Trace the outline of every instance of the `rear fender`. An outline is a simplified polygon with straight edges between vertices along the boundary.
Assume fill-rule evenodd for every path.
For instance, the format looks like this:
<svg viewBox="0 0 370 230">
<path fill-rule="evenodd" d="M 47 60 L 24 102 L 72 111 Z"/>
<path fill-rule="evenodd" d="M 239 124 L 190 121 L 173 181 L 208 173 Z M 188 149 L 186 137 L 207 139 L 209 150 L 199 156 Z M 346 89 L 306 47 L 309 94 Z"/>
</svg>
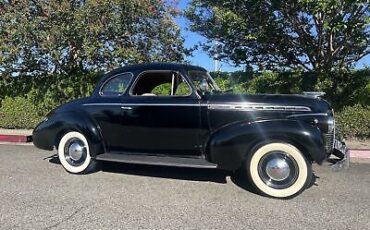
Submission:
<svg viewBox="0 0 370 230">
<path fill-rule="evenodd" d="M 326 157 L 324 146 L 324 142 L 319 129 L 301 121 L 291 120 L 287 120 L 273 120 L 253 122 L 243 122 L 230 125 L 222 128 L 213 133 L 210 138 L 207 148 L 209 152 L 209 161 L 217 164 L 221 168 L 231 170 L 235 170 L 239 168 L 244 160 L 253 152 L 255 148 L 263 143 L 277 141 L 289 143 L 295 146 L 301 150 L 309 161 L 314 161 L 320 164 Z"/>
</svg>

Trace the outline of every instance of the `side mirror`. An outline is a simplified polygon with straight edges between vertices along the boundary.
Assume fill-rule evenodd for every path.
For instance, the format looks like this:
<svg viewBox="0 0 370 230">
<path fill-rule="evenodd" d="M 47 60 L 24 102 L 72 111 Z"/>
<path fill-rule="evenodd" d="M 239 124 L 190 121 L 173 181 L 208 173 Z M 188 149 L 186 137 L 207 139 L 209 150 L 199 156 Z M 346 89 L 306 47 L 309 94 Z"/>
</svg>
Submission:
<svg viewBox="0 0 370 230">
<path fill-rule="evenodd" d="M 202 79 L 202 81 L 201 81 L 199 86 L 202 93 L 205 94 L 207 91 L 208 93 L 208 83 L 206 79 Z"/>
</svg>

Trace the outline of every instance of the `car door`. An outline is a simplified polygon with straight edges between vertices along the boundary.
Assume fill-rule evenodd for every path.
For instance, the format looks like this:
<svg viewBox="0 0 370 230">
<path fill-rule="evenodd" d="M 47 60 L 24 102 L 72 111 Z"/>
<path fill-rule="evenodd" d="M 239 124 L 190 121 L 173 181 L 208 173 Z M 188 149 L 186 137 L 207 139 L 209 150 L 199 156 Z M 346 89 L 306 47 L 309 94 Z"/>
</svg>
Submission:
<svg viewBox="0 0 370 230">
<path fill-rule="evenodd" d="M 100 88 L 99 92 L 99 96 L 91 98 L 88 103 L 84 104 L 84 109 L 94 120 L 98 124 L 99 130 L 103 138 L 105 147 L 107 152 L 122 151 L 122 131 L 124 127 L 122 127 L 122 121 L 123 117 L 122 104 L 125 93 L 133 77 L 133 73 L 119 73 L 107 78 Z"/>
<path fill-rule="evenodd" d="M 130 95 L 122 105 L 123 114 L 122 129 L 123 134 L 122 139 L 122 147 L 127 151 L 148 154 L 191 156 L 200 156 L 200 130 L 201 126 L 200 111 L 200 102 L 198 97 L 192 92 L 191 88 L 184 78 L 180 74 L 169 71 L 149 71 L 140 74 L 134 83 L 130 91 Z"/>
</svg>

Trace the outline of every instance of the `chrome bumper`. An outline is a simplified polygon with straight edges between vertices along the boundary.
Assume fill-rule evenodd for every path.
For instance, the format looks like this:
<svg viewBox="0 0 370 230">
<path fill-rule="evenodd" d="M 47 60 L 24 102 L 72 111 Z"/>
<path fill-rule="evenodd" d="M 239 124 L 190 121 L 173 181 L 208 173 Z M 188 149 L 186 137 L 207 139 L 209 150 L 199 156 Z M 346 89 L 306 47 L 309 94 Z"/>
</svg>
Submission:
<svg viewBox="0 0 370 230">
<path fill-rule="evenodd" d="M 332 154 L 333 155 L 339 158 L 339 161 L 338 161 L 330 167 L 334 170 L 346 169 L 349 168 L 350 162 L 350 153 L 344 141 L 335 140 L 334 143 L 334 148 Z"/>
</svg>

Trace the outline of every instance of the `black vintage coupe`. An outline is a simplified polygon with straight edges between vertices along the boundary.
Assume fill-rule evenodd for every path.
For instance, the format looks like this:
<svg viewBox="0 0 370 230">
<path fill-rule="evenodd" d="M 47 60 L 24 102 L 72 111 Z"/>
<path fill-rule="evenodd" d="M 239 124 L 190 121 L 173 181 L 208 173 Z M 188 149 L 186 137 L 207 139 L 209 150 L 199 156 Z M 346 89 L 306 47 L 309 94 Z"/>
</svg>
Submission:
<svg viewBox="0 0 370 230">
<path fill-rule="evenodd" d="M 189 65 L 160 63 L 129 66 L 112 71 L 104 76 L 90 97 L 72 101 L 50 112 L 44 120 L 34 129 L 33 136 L 34 145 L 41 149 L 50 150 L 57 149 L 60 162 L 69 173 L 85 173 L 95 171 L 98 161 L 109 161 L 129 163 L 185 167 L 216 168 L 241 172 L 237 175 L 244 175 L 262 194 L 279 198 L 291 197 L 303 191 L 312 180 L 312 162 L 321 164 L 331 153 L 345 160 L 347 156 L 346 147 L 335 140 L 335 124 L 333 111 L 330 105 L 316 94 L 298 95 L 239 95 L 223 93 L 204 68 Z"/>
</svg>

